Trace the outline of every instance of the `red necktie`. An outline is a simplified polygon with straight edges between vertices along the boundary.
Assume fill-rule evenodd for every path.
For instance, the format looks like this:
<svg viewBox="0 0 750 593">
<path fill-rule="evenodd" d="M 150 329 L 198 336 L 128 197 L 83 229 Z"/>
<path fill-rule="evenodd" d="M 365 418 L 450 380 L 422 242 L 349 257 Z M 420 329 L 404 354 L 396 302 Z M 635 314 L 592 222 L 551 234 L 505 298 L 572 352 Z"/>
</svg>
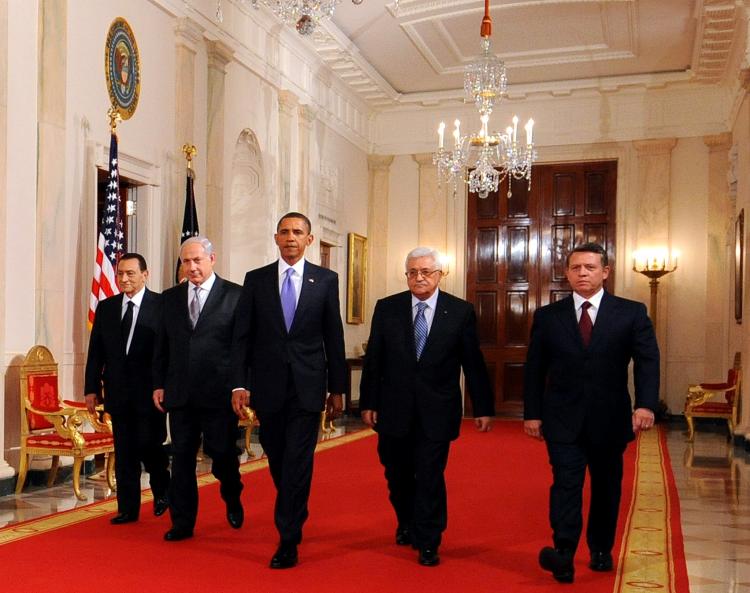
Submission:
<svg viewBox="0 0 750 593">
<path fill-rule="evenodd" d="M 593 326 L 591 318 L 588 312 L 588 308 L 592 306 L 590 302 L 586 301 L 581 304 L 581 316 L 579 322 L 579 328 L 584 346 L 588 347 L 591 337 Z"/>
</svg>

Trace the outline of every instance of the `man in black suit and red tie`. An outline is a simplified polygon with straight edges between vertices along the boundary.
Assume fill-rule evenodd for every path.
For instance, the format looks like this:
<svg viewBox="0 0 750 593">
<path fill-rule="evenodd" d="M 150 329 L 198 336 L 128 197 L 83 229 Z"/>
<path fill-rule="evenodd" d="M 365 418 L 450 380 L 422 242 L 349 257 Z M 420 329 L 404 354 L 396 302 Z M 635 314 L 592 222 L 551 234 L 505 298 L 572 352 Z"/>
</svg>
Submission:
<svg viewBox="0 0 750 593">
<path fill-rule="evenodd" d="M 378 432 L 378 453 L 385 470 L 391 501 L 397 517 L 396 544 L 411 545 L 419 549 L 418 562 L 424 566 L 436 566 L 440 561 L 438 550 L 447 522 L 447 506 L 444 474 L 451 441 L 458 437 L 463 410 L 460 377 L 463 368 L 478 431 L 488 431 L 494 411 L 494 398 L 483 356 L 480 350 L 474 310 L 470 303 L 439 290 L 442 268 L 437 251 L 424 247 L 411 250 L 406 260 L 407 291 L 379 300 L 375 308 L 360 385 L 360 407 L 363 421 Z"/>
<path fill-rule="evenodd" d="M 160 517 L 167 509 L 167 493 L 169 482 L 168 457 L 162 445 L 166 437 L 166 426 L 164 418 L 153 406 L 152 358 L 161 315 L 161 295 L 148 290 L 145 285 L 149 275 L 145 259 L 138 253 L 124 253 L 117 264 L 117 280 L 121 293 L 98 303 L 89 345 L 85 374 L 85 401 L 90 412 L 94 413 L 97 402 L 102 398 L 102 383 L 105 390 L 104 409 L 112 418 L 115 453 L 115 472 L 117 483 L 118 514 L 110 520 L 114 525 L 135 522 L 139 518 L 141 486 L 141 462 L 149 474 L 151 488 L 154 496 L 153 513 Z"/>
<path fill-rule="evenodd" d="M 297 564 L 303 525 L 308 515 L 308 501 L 321 411 L 325 408 L 331 418 L 337 417 L 343 409 L 342 394 L 345 388 L 346 369 L 343 327 L 340 315 L 338 277 L 336 273 L 304 260 L 304 251 L 313 241 L 310 220 L 301 213 L 289 212 L 280 219 L 274 239 L 281 255 L 278 261 L 247 273 L 237 311 L 232 363 L 235 387 L 232 399 L 235 412 L 243 419 L 248 405 L 254 409 L 260 424 L 259 439 L 268 458 L 271 474 L 277 491 L 274 518 L 280 541 L 269 567 L 276 569 L 291 568 Z"/>
<path fill-rule="evenodd" d="M 202 439 L 203 451 L 212 459 L 212 473 L 220 481 L 220 492 L 226 506 L 226 518 L 231 527 L 237 529 L 243 525 L 244 513 L 240 500 L 242 488 L 237 448 L 238 426 L 231 405 L 230 353 L 236 306 L 241 292 L 240 286 L 219 277 L 213 270 L 216 258 L 211 242 L 206 237 L 190 237 L 181 245 L 180 257 L 187 280 L 163 293 L 163 316 L 154 359 L 154 383 L 153 402 L 160 411 L 169 413 L 170 432 L 172 444 L 172 479 L 169 494 L 169 503 L 172 526 L 164 535 L 166 541 L 177 541 L 192 537 L 198 511 L 198 493 L 196 473 L 196 458 Z"/>
<path fill-rule="evenodd" d="M 587 467 L 590 478 L 591 490 L 586 538 L 590 553 L 590 568 L 595 571 L 610 571 L 613 567 L 612 555 L 620 502 L 624 450 L 636 433 L 653 427 L 659 388 L 659 351 L 653 327 L 643 304 L 611 295 L 602 288 L 610 270 L 606 251 L 599 244 L 587 243 L 574 248 L 567 258 L 567 278 L 574 292 L 571 296 L 540 308 L 535 312 L 525 370 L 524 403 L 524 430 L 528 435 L 545 441 L 553 474 L 553 482 L 550 492 L 550 516 L 554 547 L 544 547 L 539 554 L 540 565 L 558 581 L 569 583 L 574 581 L 574 557 L 582 529 L 582 493 Z M 628 367 L 633 360 L 635 399 L 633 406 L 628 389 Z"/>
</svg>

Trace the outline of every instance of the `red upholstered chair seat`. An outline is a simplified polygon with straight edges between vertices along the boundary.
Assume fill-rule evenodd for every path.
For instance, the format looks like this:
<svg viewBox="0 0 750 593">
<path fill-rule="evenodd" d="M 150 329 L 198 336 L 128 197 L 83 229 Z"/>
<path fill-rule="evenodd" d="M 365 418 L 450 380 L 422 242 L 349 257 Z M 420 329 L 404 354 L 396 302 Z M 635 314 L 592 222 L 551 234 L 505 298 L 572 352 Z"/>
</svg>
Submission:
<svg viewBox="0 0 750 593">
<path fill-rule="evenodd" d="M 742 373 L 740 361 L 740 353 L 736 353 L 733 367 L 728 370 L 726 381 L 721 383 L 702 383 L 689 386 L 685 404 L 684 414 L 688 424 L 688 440 L 693 441 L 695 432 L 694 417 L 708 417 L 726 420 L 728 424 L 730 439 L 733 434 L 734 427 L 737 423 Z"/>
<path fill-rule="evenodd" d="M 54 433 L 47 434 L 30 435 L 27 440 L 27 445 L 35 447 L 62 448 L 73 450 L 74 446 L 73 442 L 69 439 Z M 80 433 L 86 442 L 86 446 L 102 447 L 113 446 L 113 436 L 100 433 Z"/>
</svg>

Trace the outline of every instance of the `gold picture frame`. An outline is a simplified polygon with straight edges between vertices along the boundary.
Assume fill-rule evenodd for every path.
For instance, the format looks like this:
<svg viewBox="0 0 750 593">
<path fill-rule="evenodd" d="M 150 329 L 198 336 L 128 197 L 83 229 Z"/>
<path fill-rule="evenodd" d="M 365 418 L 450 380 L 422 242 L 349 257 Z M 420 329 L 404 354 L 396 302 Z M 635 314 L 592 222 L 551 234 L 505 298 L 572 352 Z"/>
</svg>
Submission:
<svg viewBox="0 0 750 593">
<path fill-rule="evenodd" d="M 735 267 L 734 282 L 734 299 L 735 317 L 736 323 L 741 324 L 743 316 L 743 296 L 745 259 L 744 248 L 744 209 L 741 209 L 735 223 L 735 244 L 734 263 Z"/>
<path fill-rule="evenodd" d="M 355 233 L 348 233 L 347 277 L 347 313 L 346 322 L 350 324 L 363 324 L 365 315 L 366 276 L 367 256 L 367 238 Z"/>
</svg>

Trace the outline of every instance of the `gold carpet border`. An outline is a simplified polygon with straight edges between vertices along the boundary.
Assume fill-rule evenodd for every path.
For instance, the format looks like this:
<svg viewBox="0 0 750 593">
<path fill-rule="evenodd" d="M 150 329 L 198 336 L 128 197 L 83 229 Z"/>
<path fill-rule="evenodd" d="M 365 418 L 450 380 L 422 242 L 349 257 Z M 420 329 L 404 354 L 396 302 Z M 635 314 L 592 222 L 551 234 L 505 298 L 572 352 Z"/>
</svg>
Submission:
<svg viewBox="0 0 750 593">
<path fill-rule="evenodd" d="M 85 505 L 77 508 L 12 525 L 8 527 L 0 529 L 0 546 L 31 537 L 97 518 L 117 511 L 117 502 L 114 495 L 110 499 Z M 317 453 L 373 436 L 375 432 L 370 429 L 366 429 L 336 437 L 324 437 L 315 448 Z M 240 465 L 240 474 L 246 474 L 268 468 L 267 458 L 263 458 L 246 461 Z M 216 482 L 216 478 L 209 472 L 198 476 L 198 486 L 202 487 Z M 143 490 L 141 498 L 143 504 L 153 500 L 151 489 Z"/>
<path fill-rule="evenodd" d="M 626 520 L 614 589 L 614 593 L 643 593 L 647 591 L 658 591 L 668 593 L 675 593 L 674 562 L 672 545 L 671 516 L 672 503 L 667 482 L 667 471 L 662 439 L 658 431 L 654 430 L 640 434 L 637 443 L 635 470 L 631 505 Z"/>
</svg>

